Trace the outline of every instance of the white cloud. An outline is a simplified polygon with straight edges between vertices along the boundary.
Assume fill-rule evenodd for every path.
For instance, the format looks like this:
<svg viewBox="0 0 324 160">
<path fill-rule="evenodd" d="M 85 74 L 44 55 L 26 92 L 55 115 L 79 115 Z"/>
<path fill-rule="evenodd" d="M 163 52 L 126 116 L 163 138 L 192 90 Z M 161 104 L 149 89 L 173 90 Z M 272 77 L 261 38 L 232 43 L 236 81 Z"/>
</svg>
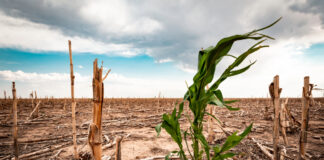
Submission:
<svg viewBox="0 0 324 160">
<path fill-rule="evenodd" d="M 79 70 L 80 69 L 81 69 L 85 68 L 81 65 L 78 65 Z"/>
<path fill-rule="evenodd" d="M 172 62 L 174 61 L 170 58 L 166 58 L 164 59 L 156 60 L 155 63 L 165 63 Z"/>
<path fill-rule="evenodd" d="M 262 52 L 256 53 L 247 59 L 257 60 L 256 64 L 252 66 L 249 70 L 241 75 L 235 77 L 231 77 L 226 80 L 221 86 L 224 92 L 224 96 L 229 97 L 259 97 L 268 95 L 268 86 L 272 81 L 275 75 L 280 75 L 280 86 L 283 90 L 281 96 L 300 97 L 302 89 L 304 76 L 310 76 L 310 82 L 316 84 L 320 86 L 324 86 L 324 76 L 322 73 L 324 69 L 324 64 L 316 62 L 306 56 L 302 54 L 298 54 L 301 50 L 297 50 L 293 47 L 283 47 L 279 45 L 274 45 L 269 48 L 263 50 Z M 323 96 L 318 92 L 314 91 L 314 96 Z"/>
<path fill-rule="evenodd" d="M 0 10 L 0 28 L 1 32 L 0 37 L 0 47 L 7 48 L 16 48 L 34 51 L 55 51 L 68 52 L 68 45 L 67 41 L 70 40 L 72 41 L 72 52 L 89 52 L 103 54 L 101 53 L 112 54 L 117 54 L 122 53 L 121 56 L 125 55 L 124 52 L 128 53 L 132 46 L 128 44 L 122 44 L 106 43 L 92 39 L 91 37 L 87 38 L 80 37 L 76 36 L 67 36 L 63 34 L 61 30 L 51 28 L 50 26 L 44 24 L 36 23 L 27 20 L 22 18 L 16 18 L 8 16 L 4 14 Z M 131 54 L 127 54 L 126 56 L 133 56 L 137 54 L 135 52 Z"/>
<path fill-rule="evenodd" d="M 128 77 L 114 73 L 110 73 L 104 83 L 105 93 L 105 97 L 153 97 L 157 96 L 160 91 L 164 96 L 173 97 L 177 97 L 182 96 L 185 92 L 186 87 L 185 86 L 184 81 L 180 80 L 161 79 L 151 78 L 140 78 Z M 31 73 L 20 71 L 1 70 L 0 73 L 0 81 L 3 81 L 7 83 L 0 83 L 0 87 L 10 91 L 10 81 L 16 81 L 17 95 L 24 97 L 28 97 L 30 90 L 37 90 L 39 96 L 42 97 L 46 96 L 63 97 L 70 97 L 70 74 L 66 73 Z M 82 75 L 78 73 L 75 73 L 75 97 L 92 97 L 92 77 Z"/>
<path fill-rule="evenodd" d="M 194 74 L 195 72 L 196 74 L 197 70 L 192 68 L 192 67 L 188 65 L 190 64 L 181 63 L 177 65 L 176 66 L 176 67 L 185 72 Z"/>
<path fill-rule="evenodd" d="M 67 40 L 71 38 L 73 45 L 73 51 L 84 52 L 116 54 L 122 56 L 129 57 L 141 54 L 146 54 L 153 57 L 156 63 L 174 62 L 175 67 L 192 74 L 196 73 L 197 56 L 199 49 L 208 47 L 215 44 L 222 37 L 245 32 L 262 27 L 270 23 L 280 16 L 284 17 L 279 23 L 263 32 L 277 39 L 273 41 L 268 41 L 270 48 L 264 49 L 249 58 L 258 62 L 247 72 L 240 76 L 228 79 L 222 86 L 224 90 L 224 95 L 228 97 L 263 96 L 267 95 L 267 87 L 274 75 L 279 74 L 281 85 L 284 89 L 283 96 L 298 96 L 300 93 L 303 77 L 307 75 L 311 76 L 311 82 L 318 84 L 323 88 L 323 75 L 324 65 L 305 58 L 305 49 L 309 48 L 311 45 L 324 42 L 323 14 L 313 12 L 307 8 L 303 8 L 304 4 L 310 1 L 298 0 L 285 1 L 281 0 L 267 1 L 254 1 L 250 0 L 240 1 L 206 1 L 200 4 L 193 1 L 147 1 L 143 2 L 135 1 L 101 1 L 63 2 L 51 1 L 50 5 L 20 5 L 10 8 L 7 4 L 2 6 L 10 9 L 4 13 L 0 12 L 0 47 L 18 48 L 39 51 L 60 51 L 67 52 Z M 108 95 L 116 96 L 153 95 L 164 88 L 167 95 L 183 95 L 180 91 L 169 92 L 173 89 L 168 86 L 174 86 L 175 90 L 180 89 L 183 83 L 175 80 L 166 81 L 149 79 L 149 80 L 125 77 L 118 75 L 111 74 L 111 80 L 107 79 Z M 232 53 L 239 53 L 252 43 L 236 43 Z M 76 21 L 66 22 L 66 18 L 57 12 L 75 16 Z M 56 6 L 68 6 L 74 10 L 56 10 Z M 293 5 L 300 6 L 305 12 L 292 9 Z M 217 69 L 217 75 L 224 66 L 228 60 Z M 40 80 L 48 75 L 37 75 Z M 44 20 L 44 17 L 53 17 L 53 20 Z M 82 34 L 85 30 L 93 33 Z M 21 14 L 8 14 L 14 11 Z M 22 75 L 15 79 L 23 79 Z M 88 94 L 92 90 L 82 93 Z M 50 10 L 43 14 L 44 10 Z M 86 87 L 92 87 L 88 83 Z"/>
<path fill-rule="evenodd" d="M 99 30 L 104 33 L 113 33 L 113 35 L 117 34 L 124 35 L 137 35 L 150 34 L 162 29 L 163 28 L 160 22 L 147 16 L 136 15 L 137 12 L 133 12 L 132 6 L 129 6 L 126 1 L 115 0 L 107 1 L 103 0 L 99 0 L 94 3 L 90 1 L 86 4 L 80 9 L 80 13 L 83 18 L 89 22 L 94 24 L 98 26 Z"/>
<path fill-rule="evenodd" d="M 40 82 L 59 81 L 68 81 L 70 78 L 70 74 L 66 73 L 35 73 L 37 72 L 30 73 L 19 70 L 15 72 L 10 70 L 4 70 L 0 71 L 0 79 L 8 81 L 16 81 L 29 82 L 33 82 L 37 83 Z M 90 78 L 86 76 L 82 76 L 78 73 L 74 73 L 76 78 L 74 79 L 77 81 L 83 82 L 88 80 Z"/>
</svg>

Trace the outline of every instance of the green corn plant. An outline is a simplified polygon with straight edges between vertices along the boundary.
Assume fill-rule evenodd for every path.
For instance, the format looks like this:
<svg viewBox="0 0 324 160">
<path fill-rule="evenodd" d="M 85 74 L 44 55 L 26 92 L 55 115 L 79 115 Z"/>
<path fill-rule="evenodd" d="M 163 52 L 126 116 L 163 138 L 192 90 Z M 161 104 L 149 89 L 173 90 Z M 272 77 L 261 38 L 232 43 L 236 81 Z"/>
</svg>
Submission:
<svg viewBox="0 0 324 160">
<path fill-rule="evenodd" d="M 223 145 L 217 145 L 213 147 L 209 145 L 203 133 L 203 122 L 204 116 L 211 116 L 219 122 L 220 122 L 216 117 L 206 111 L 207 104 L 215 105 L 221 107 L 225 107 L 231 111 L 239 110 L 239 108 L 231 107 L 229 104 L 237 101 L 224 101 L 222 93 L 218 88 L 221 83 L 228 78 L 242 73 L 248 70 L 255 62 L 255 61 L 246 66 L 239 69 L 236 69 L 248 56 L 262 48 L 269 46 L 260 44 L 267 39 L 275 39 L 259 32 L 272 26 L 278 22 L 281 18 L 266 27 L 249 32 L 245 34 L 232 36 L 221 39 L 216 45 L 200 51 L 198 57 L 198 68 L 197 72 L 193 78 L 193 84 L 188 86 L 188 90 L 185 94 L 182 102 L 178 106 L 178 112 L 177 110 L 177 104 L 171 114 L 164 113 L 162 117 L 163 122 L 156 126 L 155 129 L 159 135 L 161 131 L 161 127 L 165 129 L 166 131 L 177 144 L 179 147 L 179 151 L 173 151 L 174 154 L 178 154 L 181 159 L 187 160 L 190 155 L 192 160 L 202 160 L 204 157 L 209 160 L 220 160 L 232 157 L 236 154 L 229 151 L 232 148 L 238 144 L 251 130 L 252 124 L 247 127 L 239 136 L 236 132 L 229 136 L 227 138 Z M 243 53 L 236 57 L 228 53 L 235 42 L 240 40 L 256 40 L 257 42 Z M 215 73 L 216 67 L 224 57 L 232 57 L 235 61 L 226 68 L 217 80 L 215 80 L 209 89 L 205 89 L 207 85 L 213 81 Z M 186 130 L 181 130 L 179 120 L 181 118 L 185 101 L 189 101 L 189 107 L 193 116 L 191 120 L 189 115 L 186 116 L 191 126 Z M 187 140 L 189 136 L 192 141 L 192 146 L 193 155 L 190 151 Z M 187 157 L 184 150 L 183 141 L 184 140 L 187 147 L 189 155 Z M 214 153 L 212 158 L 210 155 L 211 149 Z M 169 155 L 164 158 L 168 159 Z"/>
</svg>

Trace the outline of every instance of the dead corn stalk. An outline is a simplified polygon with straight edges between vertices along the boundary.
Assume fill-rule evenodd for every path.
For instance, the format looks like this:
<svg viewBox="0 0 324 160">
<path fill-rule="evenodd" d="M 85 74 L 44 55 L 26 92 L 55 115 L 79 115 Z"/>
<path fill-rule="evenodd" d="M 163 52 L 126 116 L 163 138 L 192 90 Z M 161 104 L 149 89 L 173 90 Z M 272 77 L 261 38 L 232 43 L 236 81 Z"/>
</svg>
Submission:
<svg viewBox="0 0 324 160">
<path fill-rule="evenodd" d="M 90 125 L 88 138 L 88 142 L 92 151 L 92 154 L 95 160 L 99 160 L 101 159 L 102 151 L 102 129 L 101 125 L 102 119 L 102 109 L 104 97 L 104 86 L 103 82 L 104 80 L 108 75 L 110 71 L 110 69 L 107 73 L 103 79 L 102 77 L 103 67 L 98 68 L 98 62 L 96 58 L 93 64 L 93 116 L 93 120 L 91 125 Z"/>
<path fill-rule="evenodd" d="M 72 121 L 73 135 L 74 157 L 76 159 L 78 159 L 79 156 L 78 155 L 77 147 L 76 136 L 76 126 L 75 111 L 76 103 L 74 97 L 74 77 L 75 79 L 73 72 L 73 66 L 72 55 L 71 42 L 70 40 L 68 41 L 69 47 L 69 52 L 70 64 L 70 68 L 71 84 L 71 91 L 72 107 Z"/>
<path fill-rule="evenodd" d="M 273 102 L 274 108 L 274 117 L 273 134 L 273 143 L 274 157 L 273 155 L 274 160 L 279 160 L 279 149 L 278 145 L 279 139 L 279 120 L 280 104 L 279 102 L 280 94 L 282 90 L 283 89 L 279 88 L 279 77 L 280 76 L 276 75 L 273 80 L 269 87 L 269 91 Z"/>
<path fill-rule="evenodd" d="M 306 148 L 307 139 L 307 135 L 309 116 L 309 107 L 311 104 L 313 84 L 310 84 L 309 81 L 309 76 L 305 76 L 307 77 L 304 77 L 304 86 L 302 92 L 302 121 L 300 134 L 299 145 L 299 154 L 298 159 L 300 160 L 305 158 Z"/>
<path fill-rule="evenodd" d="M 32 111 L 27 119 L 28 121 L 31 117 L 32 118 L 33 115 L 36 110 L 38 110 L 39 106 L 41 102 L 42 101 L 39 101 L 33 111 Z"/>
<path fill-rule="evenodd" d="M 63 110 L 66 111 L 66 99 L 64 99 Z"/>
<path fill-rule="evenodd" d="M 207 125 L 208 130 L 208 134 L 207 141 L 210 143 L 212 143 L 215 137 L 214 134 L 212 122 L 213 122 L 213 118 L 210 116 L 208 116 L 208 127 Z M 213 112 L 213 106 L 209 105 L 207 105 L 207 107 L 209 111 L 210 114 L 214 113 Z"/>
<path fill-rule="evenodd" d="M 14 140 L 13 144 L 14 148 L 14 152 L 15 160 L 18 160 L 18 142 L 17 138 L 18 134 L 17 121 L 17 102 L 16 95 L 15 82 L 12 82 L 12 86 L 13 102 L 13 140 Z"/>
<path fill-rule="evenodd" d="M 38 117 L 39 109 L 39 107 L 35 106 L 36 110 L 35 111 L 35 117 Z M 37 102 L 37 93 L 38 92 L 34 91 L 35 101 L 36 104 Z M 39 101 L 39 103 L 40 103 L 40 102 Z"/>
<path fill-rule="evenodd" d="M 33 97 L 34 92 L 32 91 L 30 94 L 31 101 L 32 107 L 33 110 L 34 108 L 34 95 Z"/>
<path fill-rule="evenodd" d="M 288 97 L 285 102 L 286 103 L 282 103 L 281 105 L 280 112 L 280 125 L 281 131 L 284 141 L 285 145 L 288 145 L 288 141 L 286 133 L 286 129 L 289 125 L 289 121 L 286 119 L 287 115 L 286 107 L 288 103 Z"/>
<path fill-rule="evenodd" d="M 116 149 L 115 160 L 121 160 L 121 142 L 123 139 L 123 137 L 119 137 L 119 135 L 116 139 Z"/>
</svg>

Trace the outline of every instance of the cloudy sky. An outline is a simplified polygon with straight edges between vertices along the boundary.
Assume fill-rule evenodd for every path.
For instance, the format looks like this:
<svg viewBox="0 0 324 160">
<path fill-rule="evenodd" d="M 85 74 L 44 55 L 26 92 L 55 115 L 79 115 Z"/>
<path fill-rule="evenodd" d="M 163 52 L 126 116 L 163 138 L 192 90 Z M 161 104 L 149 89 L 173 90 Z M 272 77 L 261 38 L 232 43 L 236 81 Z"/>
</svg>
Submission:
<svg viewBox="0 0 324 160">
<path fill-rule="evenodd" d="M 249 57 L 247 61 L 257 60 L 256 64 L 243 74 L 229 79 L 220 86 L 225 97 L 266 97 L 268 93 L 268 86 L 275 75 L 280 75 L 280 85 L 283 89 L 282 96 L 300 97 L 304 76 L 310 76 L 310 81 L 324 89 L 324 1 L 314 0 L 274 0 L 270 1 L 262 0 L 230 0 L 226 1 L 206 0 L 201 1 L 187 0 L 152 0 L 148 1 L 128 0 L 100 0 L 96 1 L 84 0 L 71 0 L 67 1 L 59 0 L 0 0 L 0 92 L 6 91 L 11 94 L 11 81 L 16 81 L 17 94 L 22 97 L 27 97 L 32 90 L 37 90 L 39 96 L 69 97 L 70 91 L 68 45 L 68 40 L 72 40 L 72 46 L 75 76 L 75 91 L 77 97 L 91 97 L 92 62 L 96 58 L 102 63 L 106 72 L 111 67 L 111 73 L 105 81 L 105 97 L 156 97 L 160 92 L 163 97 L 182 97 L 186 90 L 185 81 L 192 84 L 192 78 L 196 70 L 197 60 L 197 54 L 199 50 L 216 44 L 221 38 L 235 34 L 241 34 L 268 25 L 280 17 L 284 17 L 278 24 L 263 32 L 275 38 L 266 42 L 270 47 L 262 50 Z M 248 48 L 253 42 L 239 42 L 233 47 L 231 53 L 237 55 Z M 217 67 L 216 77 L 220 74 L 231 59 L 226 59 Z M 323 96 L 323 93 L 313 91 L 314 96 Z"/>
</svg>

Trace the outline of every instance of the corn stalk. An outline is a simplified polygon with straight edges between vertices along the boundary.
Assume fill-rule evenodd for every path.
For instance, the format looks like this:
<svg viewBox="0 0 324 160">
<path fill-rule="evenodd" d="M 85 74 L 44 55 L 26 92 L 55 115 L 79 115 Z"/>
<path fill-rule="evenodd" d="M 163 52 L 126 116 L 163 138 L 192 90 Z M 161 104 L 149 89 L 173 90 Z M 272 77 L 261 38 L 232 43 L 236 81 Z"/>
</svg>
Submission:
<svg viewBox="0 0 324 160">
<path fill-rule="evenodd" d="M 17 117 L 18 117 L 17 112 L 17 104 L 16 93 L 15 82 L 12 82 L 12 87 L 13 103 L 13 109 L 12 107 L 13 115 L 13 137 L 14 143 L 13 141 L 14 151 L 15 160 L 18 160 L 19 158 L 19 154 L 18 149 L 19 151 L 18 144 L 18 138 L 17 140 L 18 134 L 18 124 L 17 126 L 18 122 Z"/>
<path fill-rule="evenodd" d="M 89 128 L 88 142 L 92 151 L 92 154 L 95 160 L 100 160 L 102 155 L 102 124 L 101 126 L 102 118 L 102 111 L 104 96 L 104 84 L 103 82 L 107 77 L 110 71 L 109 69 L 108 71 L 104 77 L 103 76 L 103 67 L 98 68 L 98 62 L 96 58 L 93 64 L 93 115 L 93 119 L 92 123 Z"/>
<path fill-rule="evenodd" d="M 179 151 L 175 151 L 171 153 L 177 153 L 181 159 L 186 160 L 188 159 L 183 148 L 182 140 L 185 140 L 187 146 L 187 137 L 190 136 L 192 141 L 192 145 L 193 155 L 188 149 L 188 152 L 192 160 L 200 160 L 204 158 L 204 152 L 206 159 L 210 160 L 210 150 L 213 150 L 214 154 L 212 158 L 214 160 L 224 159 L 235 156 L 234 153 L 229 152 L 230 149 L 238 144 L 251 130 L 252 124 L 247 127 L 241 134 L 237 135 L 237 132 L 230 135 L 222 146 L 210 147 L 202 132 L 203 130 L 203 122 L 204 116 L 208 115 L 220 121 L 210 113 L 206 112 L 206 108 L 208 104 L 224 107 L 232 111 L 239 110 L 239 108 L 232 108 L 229 104 L 237 101 L 224 101 L 222 93 L 218 88 L 221 83 L 228 78 L 242 73 L 248 70 L 255 62 L 251 63 L 243 68 L 236 69 L 248 56 L 262 48 L 269 46 L 260 44 L 267 39 L 275 39 L 271 37 L 257 32 L 259 32 L 272 26 L 278 22 L 282 18 L 280 18 L 273 23 L 263 28 L 255 30 L 245 34 L 232 36 L 221 39 L 215 46 L 212 46 L 204 50 L 199 51 L 198 58 L 198 70 L 196 74 L 193 78 L 193 85 L 188 86 L 188 90 L 185 94 L 182 102 L 180 103 L 177 112 L 177 108 L 176 106 L 171 114 L 163 114 L 162 118 L 163 120 L 161 124 L 157 125 L 155 129 L 159 135 L 161 127 L 165 129 L 179 147 Z M 228 53 L 235 42 L 240 40 L 255 40 L 259 41 L 256 43 L 246 51 L 237 57 L 234 56 Z M 213 81 L 215 73 L 216 67 L 222 60 L 225 57 L 232 57 L 234 61 L 221 75 L 211 86 L 209 89 L 205 89 L 207 85 Z M 193 119 L 187 116 L 191 126 L 186 130 L 181 130 L 179 120 L 181 118 L 185 100 L 189 102 L 189 107 L 193 115 Z M 169 155 L 165 157 L 168 159 Z"/>
<path fill-rule="evenodd" d="M 72 113 L 72 123 L 73 139 L 73 143 L 74 159 L 78 159 L 79 157 L 77 149 L 76 131 L 76 122 L 75 111 L 76 103 L 74 97 L 74 81 L 75 77 L 73 73 L 73 69 L 72 52 L 71 42 L 70 40 L 68 41 L 69 47 L 69 52 L 70 64 L 70 68 L 71 86 L 71 97 L 72 103 L 71 107 Z M 53 109 L 55 104 L 53 100 Z"/>
</svg>

